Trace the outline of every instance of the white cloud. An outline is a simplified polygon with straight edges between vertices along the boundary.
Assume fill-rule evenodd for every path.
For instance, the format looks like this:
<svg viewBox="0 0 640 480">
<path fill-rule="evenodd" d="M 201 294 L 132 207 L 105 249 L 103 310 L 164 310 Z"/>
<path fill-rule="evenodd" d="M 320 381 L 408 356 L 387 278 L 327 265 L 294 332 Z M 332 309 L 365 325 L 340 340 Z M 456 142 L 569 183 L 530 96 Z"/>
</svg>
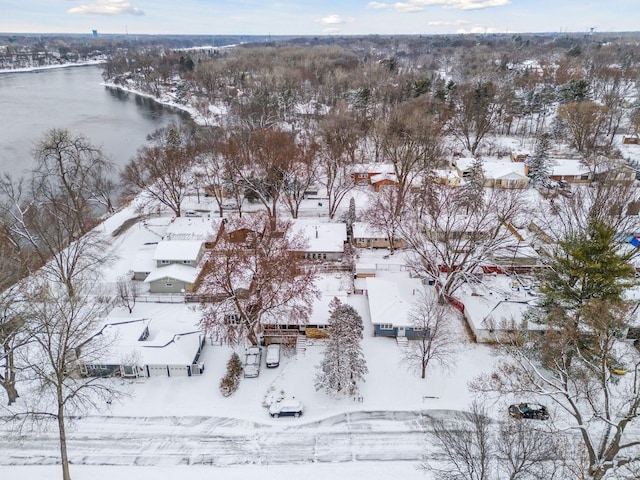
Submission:
<svg viewBox="0 0 640 480">
<path fill-rule="evenodd" d="M 145 12 L 134 6 L 130 2 L 123 0 L 95 0 L 94 3 L 80 5 L 77 7 L 70 8 L 66 13 L 85 15 L 120 15 L 124 14 L 135 15 L 144 15 Z"/>
<path fill-rule="evenodd" d="M 355 23 L 355 18 L 343 18 L 339 15 L 328 15 L 315 21 L 319 22 L 325 25 L 341 25 L 345 23 Z M 335 32 L 328 32 L 331 33 L 337 33 Z"/>
<path fill-rule="evenodd" d="M 386 9 L 391 8 L 391 5 L 386 3 L 382 3 L 373 1 L 367 5 L 367 8 L 378 9 Z"/>
<path fill-rule="evenodd" d="M 394 4 L 395 9 L 399 12 L 404 13 L 411 13 L 418 12 L 424 10 L 424 7 L 415 4 L 411 2 L 409 3 L 403 3 L 399 2 Z"/>
<path fill-rule="evenodd" d="M 454 0 L 445 3 L 452 5 L 445 5 L 449 8 L 459 9 L 464 10 L 468 10 L 489 8 L 509 5 L 512 2 L 509 0 Z"/>
<path fill-rule="evenodd" d="M 329 15 L 320 19 L 319 18 L 319 22 L 325 25 L 334 25 L 346 23 L 346 19 L 345 21 L 341 16 L 334 14 L 333 15 Z"/>
<path fill-rule="evenodd" d="M 440 6 L 444 8 L 466 10 L 483 9 L 508 5 L 512 2 L 509 0 L 408 0 L 405 2 L 394 3 L 394 7 L 398 12 L 407 13 L 422 11 L 425 7 L 434 6 Z M 380 5 L 387 5 L 374 2 L 370 2 L 369 7 L 373 4 Z M 382 8 L 382 7 L 372 7 L 370 8 Z"/>
<path fill-rule="evenodd" d="M 427 22 L 427 25 L 432 26 L 446 26 L 463 25 L 468 23 L 470 23 L 462 20 L 448 21 L 439 20 L 441 21 L 431 21 Z"/>
<path fill-rule="evenodd" d="M 495 28 L 476 25 L 468 29 L 461 29 L 457 30 L 457 33 L 462 34 L 478 34 L 495 33 L 499 33 L 499 31 Z"/>
</svg>

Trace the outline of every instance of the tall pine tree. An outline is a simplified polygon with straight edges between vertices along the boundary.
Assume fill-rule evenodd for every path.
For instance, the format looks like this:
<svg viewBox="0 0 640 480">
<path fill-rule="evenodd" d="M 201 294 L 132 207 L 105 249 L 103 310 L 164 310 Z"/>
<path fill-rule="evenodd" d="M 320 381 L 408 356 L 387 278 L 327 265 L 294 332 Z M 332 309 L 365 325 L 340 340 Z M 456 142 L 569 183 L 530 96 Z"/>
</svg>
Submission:
<svg viewBox="0 0 640 480">
<path fill-rule="evenodd" d="M 363 324 L 362 319 L 353 307 L 342 303 L 337 297 L 330 302 L 329 335 L 324 353 L 324 357 L 319 367 L 319 371 L 316 377 L 316 390 L 324 389 L 327 393 L 338 396 L 345 395 L 356 397 L 358 390 L 358 383 L 368 371 L 360 343 L 362 336 Z"/>
<path fill-rule="evenodd" d="M 534 185 L 543 185 L 548 179 L 551 172 L 550 162 L 548 157 L 551 146 L 551 135 L 548 133 L 542 133 L 537 140 L 535 151 L 531 158 L 529 158 L 527 162 L 529 169 L 528 175 Z"/>
</svg>

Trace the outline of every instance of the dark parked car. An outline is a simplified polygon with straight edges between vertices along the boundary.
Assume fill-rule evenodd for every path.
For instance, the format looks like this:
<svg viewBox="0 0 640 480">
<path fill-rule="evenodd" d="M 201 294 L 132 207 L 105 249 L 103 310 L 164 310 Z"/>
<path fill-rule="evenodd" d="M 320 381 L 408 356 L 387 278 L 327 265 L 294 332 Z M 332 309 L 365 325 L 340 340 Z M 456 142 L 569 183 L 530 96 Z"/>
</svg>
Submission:
<svg viewBox="0 0 640 480">
<path fill-rule="evenodd" d="M 546 420 L 550 417 L 546 407 L 542 405 L 537 404 L 523 403 L 510 405 L 508 410 L 510 416 L 519 419 L 531 419 Z"/>
</svg>

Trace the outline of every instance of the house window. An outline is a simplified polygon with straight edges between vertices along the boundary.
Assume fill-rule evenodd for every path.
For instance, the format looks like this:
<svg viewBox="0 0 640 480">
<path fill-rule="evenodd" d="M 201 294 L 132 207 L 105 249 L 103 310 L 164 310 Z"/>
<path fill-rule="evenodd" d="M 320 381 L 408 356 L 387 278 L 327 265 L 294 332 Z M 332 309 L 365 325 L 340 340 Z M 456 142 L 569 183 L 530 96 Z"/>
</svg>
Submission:
<svg viewBox="0 0 640 480">
<path fill-rule="evenodd" d="M 161 262 L 160 263 L 164 265 L 168 264 L 171 262 L 168 260 L 161 260 Z"/>
<path fill-rule="evenodd" d="M 589 178 L 588 174 L 584 175 L 583 174 L 580 178 L 580 180 L 588 180 Z"/>
<path fill-rule="evenodd" d="M 173 283 L 165 283 L 165 286 L 168 287 L 168 288 L 173 286 Z"/>
<path fill-rule="evenodd" d="M 326 253 L 323 253 L 322 255 L 322 259 L 326 260 L 327 256 Z"/>
<path fill-rule="evenodd" d="M 393 329 L 393 325 L 391 324 L 380 324 L 380 330 L 391 330 Z"/>
<path fill-rule="evenodd" d="M 241 320 L 239 315 L 234 313 L 235 314 L 225 314 L 224 317 L 225 323 L 235 325 L 239 325 L 241 324 Z"/>
<path fill-rule="evenodd" d="M 182 260 L 184 261 L 181 263 L 186 264 L 188 265 L 192 263 L 192 261 L 190 260 Z"/>
</svg>

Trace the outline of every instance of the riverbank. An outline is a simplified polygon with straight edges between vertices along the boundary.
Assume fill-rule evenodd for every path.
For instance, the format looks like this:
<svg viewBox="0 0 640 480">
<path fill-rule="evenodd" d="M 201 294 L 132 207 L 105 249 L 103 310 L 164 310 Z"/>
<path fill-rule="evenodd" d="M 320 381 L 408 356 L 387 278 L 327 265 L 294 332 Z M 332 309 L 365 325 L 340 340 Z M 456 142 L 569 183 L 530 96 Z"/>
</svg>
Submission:
<svg viewBox="0 0 640 480">
<path fill-rule="evenodd" d="M 190 105 L 180 102 L 170 91 L 163 91 L 160 97 L 128 87 L 110 82 L 102 82 L 101 85 L 110 88 L 135 95 L 152 100 L 157 103 L 166 106 L 177 109 L 189 114 L 191 118 L 197 125 L 204 126 L 213 126 L 220 125 L 220 121 L 222 116 L 226 115 L 227 111 L 223 106 L 207 105 L 208 114 L 205 116 L 204 112 Z"/>
<path fill-rule="evenodd" d="M 103 64 L 106 60 L 97 60 L 93 61 L 81 62 L 42 66 L 34 67 L 24 67 L 12 69 L 0 69 L 0 74 L 17 73 L 30 73 L 47 70 L 51 70 L 65 68 L 96 66 Z"/>
</svg>

